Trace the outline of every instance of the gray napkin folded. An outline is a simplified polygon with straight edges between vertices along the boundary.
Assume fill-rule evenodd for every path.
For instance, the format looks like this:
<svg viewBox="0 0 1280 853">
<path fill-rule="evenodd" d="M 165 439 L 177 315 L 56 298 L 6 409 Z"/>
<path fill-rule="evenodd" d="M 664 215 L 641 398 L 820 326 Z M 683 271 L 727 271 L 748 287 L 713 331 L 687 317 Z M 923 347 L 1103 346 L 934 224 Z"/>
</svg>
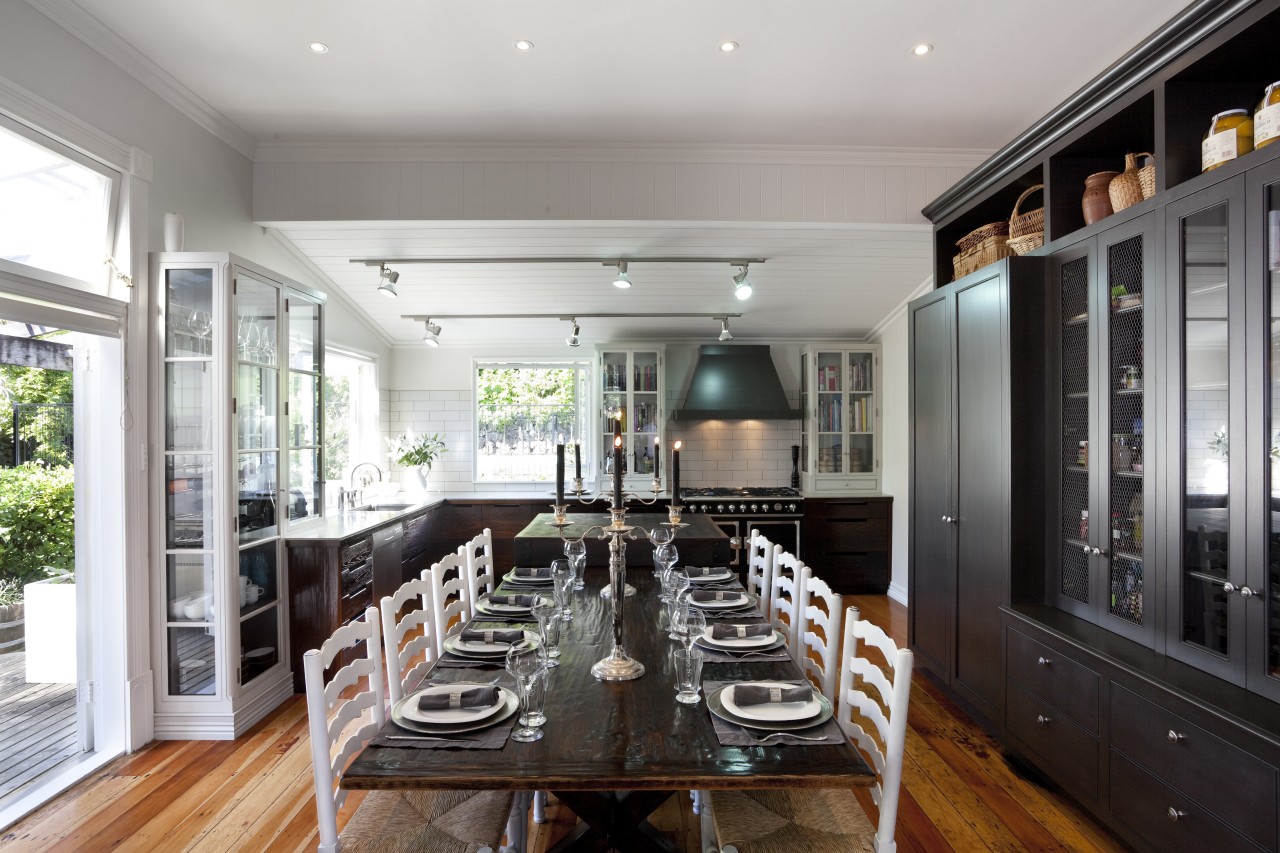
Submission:
<svg viewBox="0 0 1280 853">
<path fill-rule="evenodd" d="M 739 624 L 717 624 L 712 627 L 710 638 L 716 640 L 737 639 L 772 636 L 773 630 L 772 626 L 768 624 L 745 625 Z"/>
<path fill-rule="evenodd" d="M 418 706 L 421 711 L 467 708 L 491 707 L 498 702 L 499 693 L 495 686 L 483 686 L 467 687 L 463 685 L 458 685 L 448 691 L 440 691 L 420 696 Z"/>
<path fill-rule="evenodd" d="M 807 686 L 785 687 L 770 686 L 755 684 L 738 684 L 733 687 L 733 701 L 740 706 L 801 702 L 810 701 L 813 697 L 813 689 Z"/>
<path fill-rule="evenodd" d="M 740 600 L 742 596 L 740 592 L 729 590 L 697 590 L 690 593 L 690 600 L 701 603 L 728 601 L 736 601 Z"/>
<path fill-rule="evenodd" d="M 524 639 L 524 631 L 517 629 L 465 629 L 460 634 L 461 640 L 472 643 L 497 644 L 510 644 L 518 642 Z"/>
<path fill-rule="evenodd" d="M 552 577 L 551 567 L 517 567 L 513 569 L 512 576 L 516 578 L 549 579 Z"/>
<path fill-rule="evenodd" d="M 683 569 L 690 578 L 717 576 L 724 574 L 727 568 L 721 567 L 696 567 L 688 566 Z"/>
<path fill-rule="evenodd" d="M 528 595 L 490 595 L 488 601 L 493 604 L 526 607 L 532 607 L 536 596 Z"/>
<path fill-rule="evenodd" d="M 751 729 L 729 722 L 714 714 L 710 714 L 718 741 L 724 746 L 765 747 L 770 748 L 796 746 L 804 748 L 827 745 L 847 745 L 847 741 L 835 717 L 818 726 L 797 730 L 793 736 L 789 733 L 775 733 L 757 729 Z M 728 683 L 706 679 L 703 683 L 704 695 L 711 696 Z M 814 737 L 822 738 L 815 742 Z"/>
</svg>

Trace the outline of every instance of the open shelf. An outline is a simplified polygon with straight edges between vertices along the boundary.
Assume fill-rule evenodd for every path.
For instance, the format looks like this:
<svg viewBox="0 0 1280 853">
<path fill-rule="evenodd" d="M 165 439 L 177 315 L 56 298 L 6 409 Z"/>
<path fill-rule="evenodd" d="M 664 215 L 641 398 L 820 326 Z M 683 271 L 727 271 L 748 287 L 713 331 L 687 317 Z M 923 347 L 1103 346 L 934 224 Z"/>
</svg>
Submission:
<svg viewBox="0 0 1280 853">
<path fill-rule="evenodd" d="M 1043 169 L 1037 164 L 1001 188 L 992 191 L 976 202 L 960 216 L 940 226 L 935 232 L 935 260 L 937 265 L 935 281 L 940 285 L 954 281 L 953 257 L 957 254 L 956 242 L 967 234 L 984 225 L 995 222 L 1008 220 L 1018 198 L 1026 188 L 1038 183 L 1043 183 Z M 1034 209 L 1036 202 L 1033 202 L 1030 209 Z"/>
</svg>

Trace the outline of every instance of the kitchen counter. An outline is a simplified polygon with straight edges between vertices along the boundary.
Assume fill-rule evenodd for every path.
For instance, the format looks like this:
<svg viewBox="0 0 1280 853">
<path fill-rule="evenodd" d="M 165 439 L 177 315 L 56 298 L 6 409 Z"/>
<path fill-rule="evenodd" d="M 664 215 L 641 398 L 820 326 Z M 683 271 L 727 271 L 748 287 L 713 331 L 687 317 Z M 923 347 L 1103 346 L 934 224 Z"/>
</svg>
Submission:
<svg viewBox="0 0 1280 853">
<path fill-rule="evenodd" d="M 335 542 L 365 533 L 403 518 L 438 506 L 444 502 L 445 498 L 432 496 L 413 502 L 401 509 L 372 511 L 347 511 L 303 522 L 291 527 L 285 538 L 287 542 Z M 392 502 L 391 498 L 380 498 L 381 501 Z"/>
</svg>

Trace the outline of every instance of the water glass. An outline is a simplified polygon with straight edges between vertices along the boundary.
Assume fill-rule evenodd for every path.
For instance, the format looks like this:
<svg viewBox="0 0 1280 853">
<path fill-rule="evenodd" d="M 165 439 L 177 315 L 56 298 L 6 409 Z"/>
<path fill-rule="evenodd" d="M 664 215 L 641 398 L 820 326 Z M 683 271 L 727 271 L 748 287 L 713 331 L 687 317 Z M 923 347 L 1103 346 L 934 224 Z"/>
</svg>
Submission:
<svg viewBox="0 0 1280 853">
<path fill-rule="evenodd" d="M 674 626 L 679 639 L 685 649 L 691 649 L 695 641 L 704 634 L 707 623 L 705 614 L 685 600 L 678 609 Z"/>
<path fill-rule="evenodd" d="M 584 540 L 570 540 L 565 543 L 564 552 L 570 563 L 574 577 L 573 590 L 584 590 L 584 576 L 586 557 L 586 546 Z"/>
<path fill-rule="evenodd" d="M 678 648 L 671 653 L 675 666 L 675 673 L 676 701 L 685 704 L 696 704 L 701 701 L 700 692 L 701 672 L 704 656 L 701 650 L 696 648 Z"/>
<path fill-rule="evenodd" d="M 541 668 L 530 680 L 526 686 L 527 698 L 518 721 L 520 725 L 538 731 L 541 736 L 540 728 L 548 721 L 545 714 L 545 701 L 549 678 L 549 671 L 545 668 Z M 548 658 L 547 666 L 555 665 Z"/>
<path fill-rule="evenodd" d="M 528 714 L 532 683 L 540 673 L 546 673 L 544 658 L 540 655 L 538 647 L 531 643 L 516 643 L 508 650 L 506 658 L 506 670 L 515 680 L 520 700 L 522 719 Z M 542 738 L 543 734 L 542 729 L 523 723 L 510 734 L 511 739 L 518 742 L 531 742 Z"/>
<path fill-rule="evenodd" d="M 561 612 L 556 598 L 544 595 L 537 596 L 531 609 L 532 614 L 537 620 L 539 627 L 539 631 L 547 659 L 547 666 L 552 667 L 559 665 L 560 651 L 559 647 L 561 628 Z"/>
<path fill-rule="evenodd" d="M 563 621 L 571 621 L 572 617 L 570 603 L 574 574 L 567 559 L 558 558 L 551 561 L 551 572 L 556 603 L 561 610 L 561 617 Z"/>
</svg>

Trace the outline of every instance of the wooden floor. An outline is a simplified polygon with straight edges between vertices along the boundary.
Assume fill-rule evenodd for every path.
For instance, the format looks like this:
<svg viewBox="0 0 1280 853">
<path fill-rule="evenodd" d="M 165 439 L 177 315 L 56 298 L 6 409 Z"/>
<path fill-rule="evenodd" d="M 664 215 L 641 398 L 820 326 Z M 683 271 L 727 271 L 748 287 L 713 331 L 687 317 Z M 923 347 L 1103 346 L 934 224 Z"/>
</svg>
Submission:
<svg viewBox="0 0 1280 853">
<path fill-rule="evenodd" d="M 156 742 L 132 756 L 122 758 L 0 835 L 4 850 L 271 851 L 314 850 L 317 844 L 304 704 L 300 695 L 284 705 L 237 742 L 183 741 Z M 942 851 L 1120 851 L 1124 846 L 1064 797 L 1025 778 L 1004 758 L 1000 746 L 967 718 L 923 676 L 917 676 L 913 689 L 897 840 L 901 853 L 938 853 Z M 654 824 L 685 851 L 698 851 L 698 829 L 686 797 L 671 798 L 654 818 Z M 846 602 L 861 607 L 864 617 L 886 628 L 898 643 L 906 642 L 906 609 L 882 596 L 850 596 Z M 533 829 L 531 853 L 540 853 L 571 828 L 573 816 L 551 804 L 547 823 Z M 340 819 L 359 802 L 353 795 Z"/>
<path fill-rule="evenodd" d="M 76 727 L 76 693 L 74 684 L 27 684 L 25 680 L 25 651 L 0 654 L 0 800 L 13 794 L 41 775 L 77 753 L 79 749 Z"/>
</svg>

